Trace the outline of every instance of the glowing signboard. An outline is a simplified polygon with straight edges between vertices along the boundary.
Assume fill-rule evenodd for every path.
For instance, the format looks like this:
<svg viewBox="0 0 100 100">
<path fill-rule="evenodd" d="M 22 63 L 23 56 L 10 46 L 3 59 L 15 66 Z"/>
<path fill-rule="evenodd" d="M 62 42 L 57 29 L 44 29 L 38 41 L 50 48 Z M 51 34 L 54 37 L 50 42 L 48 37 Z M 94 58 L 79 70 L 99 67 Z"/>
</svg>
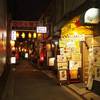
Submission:
<svg viewBox="0 0 100 100">
<path fill-rule="evenodd" d="M 12 31 L 11 34 L 11 40 L 16 40 L 16 31 Z"/>
<path fill-rule="evenodd" d="M 16 57 L 11 57 L 11 64 L 15 64 L 16 62 Z"/>
<path fill-rule="evenodd" d="M 45 26 L 37 26 L 37 33 L 47 33 L 47 27 Z"/>
</svg>

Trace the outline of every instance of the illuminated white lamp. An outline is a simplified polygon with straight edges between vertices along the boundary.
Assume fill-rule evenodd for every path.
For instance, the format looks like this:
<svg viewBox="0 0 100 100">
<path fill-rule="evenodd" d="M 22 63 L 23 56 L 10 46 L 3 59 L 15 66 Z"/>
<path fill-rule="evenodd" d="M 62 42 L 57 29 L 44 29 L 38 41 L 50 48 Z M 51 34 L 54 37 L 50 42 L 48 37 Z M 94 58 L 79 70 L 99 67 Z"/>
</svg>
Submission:
<svg viewBox="0 0 100 100">
<path fill-rule="evenodd" d="M 84 19 L 85 23 L 96 24 L 98 24 L 100 21 L 100 9 L 96 8 L 91 8 L 87 10 L 85 14 Z"/>
<path fill-rule="evenodd" d="M 28 53 L 25 53 L 25 58 L 28 58 Z"/>
<path fill-rule="evenodd" d="M 16 64 L 16 57 L 11 57 L 11 64 Z"/>
</svg>

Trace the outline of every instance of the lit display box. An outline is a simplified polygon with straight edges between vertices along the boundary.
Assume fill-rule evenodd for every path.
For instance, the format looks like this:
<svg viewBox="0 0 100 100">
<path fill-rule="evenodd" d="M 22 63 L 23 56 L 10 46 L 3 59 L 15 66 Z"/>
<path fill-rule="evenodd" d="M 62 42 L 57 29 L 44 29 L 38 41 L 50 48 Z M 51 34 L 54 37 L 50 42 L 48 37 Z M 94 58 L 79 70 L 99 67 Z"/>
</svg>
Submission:
<svg viewBox="0 0 100 100">
<path fill-rule="evenodd" d="M 28 58 L 28 53 L 25 53 L 25 58 Z"/>
<path fill-rule="evenodd" d="M 16 57 L 11 57 L 11 64 L 16 64 Z"/>
<path fill-rule="evenodd" d="M 54 66 L 55 62 L 54 64 L 55 58 L 53 57 L 51 58 L 49 58 L 49 66 Z"/>
</svg>

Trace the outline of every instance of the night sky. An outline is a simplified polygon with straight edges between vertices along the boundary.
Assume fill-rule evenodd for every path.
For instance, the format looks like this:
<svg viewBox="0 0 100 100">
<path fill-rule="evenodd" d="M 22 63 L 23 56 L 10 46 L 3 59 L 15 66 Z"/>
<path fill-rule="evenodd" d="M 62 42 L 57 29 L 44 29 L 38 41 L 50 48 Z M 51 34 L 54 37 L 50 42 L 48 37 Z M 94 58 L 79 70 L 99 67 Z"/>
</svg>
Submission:
<svg viewBox="0 0 100 100">
<path fill-rule="evenodd" d="M 51 0 L 6 0 L 9 2 L 7 2 L 9 10 L 11 13 L 13 20 L 38 20 L 42 13 L 45 11 L 49 4 Z"/>
</svg>

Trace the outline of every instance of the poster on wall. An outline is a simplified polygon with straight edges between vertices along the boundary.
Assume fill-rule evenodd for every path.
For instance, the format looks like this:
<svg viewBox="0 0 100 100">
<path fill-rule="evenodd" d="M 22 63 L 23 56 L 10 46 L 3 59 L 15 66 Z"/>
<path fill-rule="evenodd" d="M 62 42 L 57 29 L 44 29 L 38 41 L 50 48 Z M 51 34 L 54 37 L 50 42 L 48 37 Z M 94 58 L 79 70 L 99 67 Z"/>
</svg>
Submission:
<svg viewBox="0 0 100 100">
<path fill-rule="evenodd" d="M 70 55 L 71 53 L 71 48 L 70 48 L 64 47 L 66 48 L 60 48 L 60 54 L 63 55 Z"/>
<path fill-rule="evenodd" d="M 96 67 L 95 70 L 95 74 L 96 72 L 95 76 L 95 80 L 100 81 L 100 67 Z"/>
<path fill-rule="evenodd" d="M 67 62 L 67 59 L 65 55 L 57 55 L 57 62 Z"/>
<path fill-rule="evenodd" d="M 63 69 L 67 69 L 68 63 L 67 59 L 65 55 L 57 55 L 57 69 L 59 70 Z"/>
<path fill-rule="evenodd" d="M 78 68 L 81 68 L 81 61 L 76 61 L 70 60 L 69 65 L 69 69 L 72 70 L 78 70 Z"/>
<path fill-rule="evenodd" d="M 59 63 L 57 63 L 58 70 L 65 69 L 67 69 L 68 63 L 66 61 L 65 63 L 61 62 Z"/>
<path fill-rule="evenodd" d="M 100 47 L 98 46 L 94 47 L 93 48 L 93 52 L 94 58 L 93 56 L 94 60 L 95 70 L 95 80 L 100 81 Z"/>
<path fill-rule="evenodd" d="M 67 80 L 67 74 L 66 70 L 60 70 L 59 73 L 59 79 L 60 81 Z"/>
<path fill-rule="evenodd" d="M 69 64 L 70 76 L 71 79 L 78 79 L 78 71 L 80 67 L 81 69 L 81 61 L 76 61 L 70 60 Z"/>
<path fill-rule="evenodd" d="M 72 60 L 79 60 L 77 61 L 81 60 L 81 54 L 79 53 L 72 53 Z"/>
<path fill-rule="evenodd" d="M 100 66 L 100 47 L 94 47 L 93 50 L 94 58 L 94 62 L 96 66 Z"/>
</svg>

